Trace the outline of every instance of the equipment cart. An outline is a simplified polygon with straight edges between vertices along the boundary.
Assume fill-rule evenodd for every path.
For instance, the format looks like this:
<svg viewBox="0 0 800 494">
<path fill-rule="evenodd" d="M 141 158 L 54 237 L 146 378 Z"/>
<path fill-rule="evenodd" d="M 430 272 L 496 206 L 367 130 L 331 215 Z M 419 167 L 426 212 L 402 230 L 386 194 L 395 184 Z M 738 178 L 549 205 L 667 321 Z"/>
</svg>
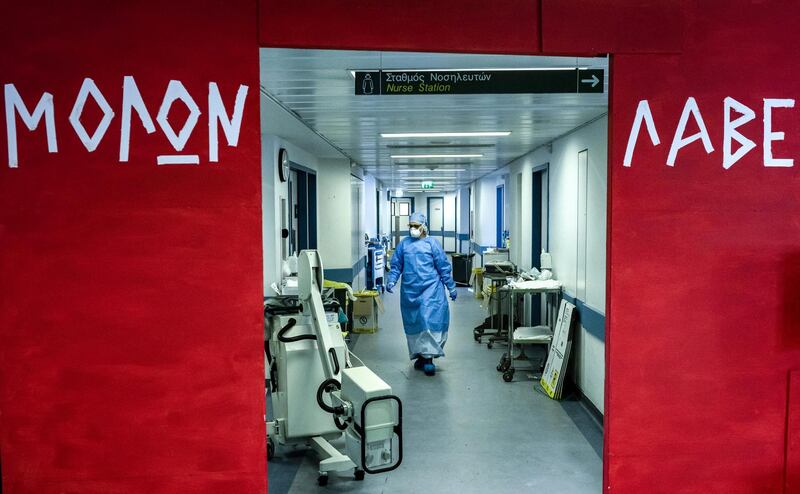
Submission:
<svg viewBox="0 0 800 494">
<path fill-rule="evenodd" d="M 490 291 L 486 300 L 489 311 L 489 321 L 491 321 L 491 328 L 477 328 L 473 330 L 474 340 L 480 343 L 483 336 L 489 336 L 488 348 L 491 349 L 495 341 L 505 341 L 507 333 L 507 329 L 503 323 L 503 303 L 505 300 L 501 295 L 501 287 L 508 283 L 508 274 L 488 273 L 483 274 L 485 280 L 490 281 Z M 492 309 L 496 304 L 496 310 Z"/>
<path fill-rule="evenodd" d="M 385 271 L 385 251 L 383 245 L 377 239 L 373 239 L 368 243 L 367 268 L 366 286 L 368 290 L 376 290 L 385 291 L 384 283 Z"/>
<path fill-rule="evenodd" d="M 544 317 L 546 324 L 529 327 L 522 327 L 514 328 L 513 318 L 509 318 L 508 331 L 508 352 L 504 353 L 496 370 L 503 373 L 503 381 L 512 382 L 516 370 L 515 361 L 529 360 L 524 351 L 524 345 L 543 344 L 547 346 L 548 353 L 558 315 L 558 309 L 561 297 L 561 283 L 555 280 L 545 281 L 526 281 L 510 283 L 500 288 L 499 292 L 503 292 L 510 300 L 510 313 L 515 315 L 515 304 L 517 296 L 521 294 L 542 294 L 545 298 L 545 312 Z M 514 357 L 514 345 L 520 346 L 520 354 Z M 540 364 L 538 371 L 543 370 L 544 360 Z M 532 363 L 530 369 L 534 369 Z"/>
</svg>

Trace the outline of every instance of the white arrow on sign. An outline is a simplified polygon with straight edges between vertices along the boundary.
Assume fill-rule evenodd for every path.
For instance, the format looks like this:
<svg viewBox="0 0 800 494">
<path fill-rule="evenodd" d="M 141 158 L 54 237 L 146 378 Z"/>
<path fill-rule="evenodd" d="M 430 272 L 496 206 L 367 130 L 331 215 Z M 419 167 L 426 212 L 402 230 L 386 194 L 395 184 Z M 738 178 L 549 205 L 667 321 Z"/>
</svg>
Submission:
<svg viewBox="0 0 800 494">
<path fill-rule="evenodd" d="M 600 81 L 600 80 L 597 76 L 593 74 L 591 79 L 583 79 L 582 78 L 581 83 L 585 83 L 587 84 L 591 83 L 591 87 L 595 87 Z"/>
</svg>

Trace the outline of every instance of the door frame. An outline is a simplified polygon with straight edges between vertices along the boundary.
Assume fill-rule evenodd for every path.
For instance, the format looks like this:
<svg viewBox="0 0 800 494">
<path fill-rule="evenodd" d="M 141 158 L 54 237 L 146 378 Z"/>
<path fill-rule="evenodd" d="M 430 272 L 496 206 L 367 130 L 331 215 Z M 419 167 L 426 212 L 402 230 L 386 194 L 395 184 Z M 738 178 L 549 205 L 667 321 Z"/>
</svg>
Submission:
<svg viewBox="0 0 800 494">
<path fill-rule="evenodd" d="M 331 43 L 316 48 L 331 50 L 399 51 L 397 47 L 388 46 L 371 40 L 355 45 L 349 45 L 332 38 Z M 472 209 L 472 202 L 477 190 L 473 195 L 473 185 L 469 184 L 468 193 L 469 252 L 473 253 L 475 236 L 474 230 L 478 222 L 474 216 L 478 213 Z M 606 275 L 606 315 L 610 314 L 610 306 L 611 292 L 610 288 L 611 222 L 609 217 L 606 229 L 607 236 Z M 604 408 L 606 417 L 610 410 L 609 389 L 609 383 L 610 328 L 606 328 L 605 365 L 606 380 L 604 392 Z M 443 47 L 439 49 L 434 45 L 443 45 L 434 41 L 433 45 L 417 46 L 413 43 L 402 50 L 425 52 L 455 53 L 459 50 Z M 607 485 L 608 452 L 609 434 L 607 425 L 603 430 L 604 445 L 603 452 L 603 487 Z M 258 44 L 260 48 L 286 48 L 311 49 L 311 46 L 297 45 L 290 43 L 284 45 L 280 44 L 266 43 L 262 41 Z M 607 137 L 607 168 L 611 168 L 611 157 L 613 146 L 612 134 L 609 126 Z M 584 52 L 578 51 L 570 52 L 570 56 L 579 56 L 586 57 L 597 56 L 597 50 L 589 48 Z M 603 50 L 609 57 L 608 78 L 614 73 L 614 50 Z M 608 109 L 607 116 L 609 124 L 613 121 L 614 109 L 609 90 Z M 540 50 L 534 54 L 538 56 L 563 56 L 565 55 L 544 50 Z M 523 53 L 502 49 L 492 53 L 511 55 L 522 55 L 535 53 Z M 607 202 L 609 206 L 607 213 L 610 217 L 611 191 L 611 184 L 609 177 Z M 390 238 L 394 238 L 394 220 L 390 210 Z M 487 54 L 486 50 L 477 49 L 473 50 L 468 49 L 463 53 L 480 54 Z M 548 208 L 547 215 L 549 224 L 550 207 L 549 192 L 550 172 L 548 167 Z M 550 230 L 548 226 L 546 240 L 549 249 Z M 406 197 L 412 200 L 412 212 L 415 211 L 415 202 L 413 197 Z M 497 186 L 504 189 L 505 184 Z M 390 209 L 393 203 L 389 202 Z"/>
<path fill-rule="evenodd" d="M 531 201 L 532 221 L 532 233 L 537 230 L 538 224 L 539 240 L 538 247 L 532 240 L 531 247 L 531 267 L 540 268 L 540 261 L 539 257 L 542 249 L 549 250 L 549 216 L 550 210 L 549 206 L 550 202 L 549 185 L 550 178 L 549 169 L 549 162 L 542 165 L 533 168 L 531 173 L 532 187 Z M 543 209 L 541 193 L 543 188 L 547 189 L 547 206 Z M 536 184 L 537 176 L 540 180 L 539 185 L 538 201 L 536 201 L 536 194 L 532 191 L 536 190 Z M 542 236 L 542 227 L 545 227 L 545 234 Z M 538 209 L 538 223 L 536 213 Z"/>
<path fill-rule="evenodd" d="M 398 232 L 402 230 L 394 230 L 394 218 L 399 215 L 394 214 L 394 210 L 393 205 L 396 204 L 396 200 L 402 199 L 406 199 L 410 200 L 410 212 L 409 217 L 415 210 L 415 197 L 411 196 L 392 196 L 390 199 L 390 209 L 389 213 L 390 221 L 390 240 L 394 238 L 397 231 Z"/>
<path fill-rule="evenodd" d="M 298 231 L 293 232 L 293 221 L 294 209 L 291 177 L 287 184 L 288 188 L 289 238 L 290 249 L 289 256 L 293 253 L 292 248 L 298 252 L 304 248 L 317 249 L 317 182 L 316 171 L 291 160 L 289 166 L 290 170 L 297 173 L 297 200 L 298 206 L 304 201 L 306 216 L 301 215 L 298 207 Z M 293 237 L 295 232 L 297 236 Z M 291 242 L 294 237 L 295 241 Z"/>
<path fill-rule="evenodd" d="M 541 265 L 541 250 L 549 249 L 546 236 L 541 233 L 544 226 L 547 237 L 549 234 L 549 162 L 540 166 L 534 167 L 531 172 L 531 262 L 531 266 L 540 269 Z M 542 315 L 542 295 L 534 295 L 531 301 L 531 320 L 534 325 L 540 324 Z M 544 187 L 547 191 L 547 203 L 546 210 L 543 205 L 542 191 Z M 538 238 L 538 243 L 534 240 Z"/>
<path fill-rule="evenodd" d="M 496 185 L 496 248 L 502 248 L 502 237 L 505 230 L 504 217 L 505 193 L 505 185 Z"/>
<path fill-rule="evenodd" d="M 428 196 L 426 199 L 426 205 L 427 211 L 426 213 L 428 221 L 428 230 L 429 228 L 428 236 L 435 237 L 440 236 L 442 248 L 445 249 L 445 217 L 446 219 L 445 210 L 445 200 L 444 196 Z M 433 231 L 430 226 L 431 224 L 431 200 L 439 198 L 442 202 L 442 219 L 441 226 L 440 235 L 433 235 Z"/>
</svg>

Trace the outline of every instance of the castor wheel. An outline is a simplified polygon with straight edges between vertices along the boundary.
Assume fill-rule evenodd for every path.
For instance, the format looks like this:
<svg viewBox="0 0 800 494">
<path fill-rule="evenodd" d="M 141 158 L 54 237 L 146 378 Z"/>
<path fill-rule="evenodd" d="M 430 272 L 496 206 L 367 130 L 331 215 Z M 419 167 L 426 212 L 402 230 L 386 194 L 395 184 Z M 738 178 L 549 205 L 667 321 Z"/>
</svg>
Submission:
<svg viewBox="0 0 800 494">
<path fill-rule="evenodd" d="M 272 439 L 268 439 L 267 452 L 268 457 L 268 461 L 273 459 L 275 451 L 274 441 L 273 443 Z"/>
<path fill-rule="evenodd" d="M 365 477 L 365 471 L 356 469 L 354 473 L 354 477 L 356 481 L 363 481 Z"/>
<path fill-rule="evenodd" d="M 499 372 L 504 372 L 508 367 L 508 360 L 507 353 L 504 353 L 500 360 L 499 364 L 497 365 L 496 370 Z"/>
<path fill-rule="evenodd" d="M 326 474 L 320 474 L 317 480 L 319 486 L 326 486 L 328 483 L 328 475 Z"/>
<path fill-rule="evenodd" d="M 503 380 L 506 382 L 511 382 L 513 379 L 514 375 L 514 371 L 509 369 L 504 372 L 503 376 Z"/>
</svg>

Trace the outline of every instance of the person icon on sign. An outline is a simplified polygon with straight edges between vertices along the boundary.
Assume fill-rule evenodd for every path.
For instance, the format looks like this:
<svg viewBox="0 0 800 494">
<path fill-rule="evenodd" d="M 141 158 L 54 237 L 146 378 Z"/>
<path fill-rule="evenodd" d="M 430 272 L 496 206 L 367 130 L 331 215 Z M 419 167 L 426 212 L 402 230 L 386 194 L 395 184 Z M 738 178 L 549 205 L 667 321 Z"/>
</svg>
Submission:
<svg viewBox="0 0 800 494">
<path fill-rule="evenodd" d="M 373 94 L 374 88 L 374 82 L 372 81 L 371 74 L 366 74 L 362 82 L 362 90 L 363 94 L 368 95 Z"/>
</svg>

